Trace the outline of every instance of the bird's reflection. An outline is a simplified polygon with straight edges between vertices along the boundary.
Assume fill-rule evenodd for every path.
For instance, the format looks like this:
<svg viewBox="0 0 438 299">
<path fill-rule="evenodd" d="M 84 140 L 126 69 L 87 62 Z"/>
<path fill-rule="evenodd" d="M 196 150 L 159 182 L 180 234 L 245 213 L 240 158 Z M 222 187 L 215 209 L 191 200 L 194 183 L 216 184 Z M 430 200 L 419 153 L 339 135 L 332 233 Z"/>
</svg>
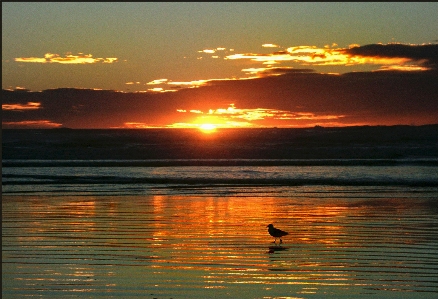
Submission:
<svg viewBox="0 0 438 299">
<path fill-rule="evenodd" d="M 269 246 L 268 249 L 267 253 L 271 254 L 276 252 L 279 251 L 285 251 L 289 249 L 286 247 L 276 245 L 274 246 Z"/>
</svg>

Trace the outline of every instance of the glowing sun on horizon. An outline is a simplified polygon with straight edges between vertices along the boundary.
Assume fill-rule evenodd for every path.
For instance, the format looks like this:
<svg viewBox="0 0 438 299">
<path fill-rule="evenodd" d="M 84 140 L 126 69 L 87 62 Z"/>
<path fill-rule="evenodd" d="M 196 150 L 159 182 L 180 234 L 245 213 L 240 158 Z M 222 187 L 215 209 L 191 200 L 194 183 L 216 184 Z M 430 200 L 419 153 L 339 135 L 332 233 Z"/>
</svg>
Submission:
<svg viewBox="0 0 438 299">
<path fill-rule="evenodd" d="M 201 124 L 199 127 L 199 129 L 203 132 L 207 133 L 211 133 L 215 131 L 217 127 L 217 126 L 213 124 L 205 123 L 206 124 Z"/>
</svg>

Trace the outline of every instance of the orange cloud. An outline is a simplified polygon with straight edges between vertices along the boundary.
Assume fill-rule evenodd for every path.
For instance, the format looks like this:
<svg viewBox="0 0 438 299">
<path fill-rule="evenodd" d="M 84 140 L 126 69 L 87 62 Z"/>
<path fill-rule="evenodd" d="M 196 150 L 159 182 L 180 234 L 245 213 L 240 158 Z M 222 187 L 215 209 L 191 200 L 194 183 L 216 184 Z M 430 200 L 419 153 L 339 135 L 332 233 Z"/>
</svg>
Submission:
<svg viewBox="0 0 438 299">
<path fill-rule="evenodd" d="M 205 49 L 201 51 L 198 52 L 201 52 L 210 54 L 215 53 L 215 50 L 213 49 Z"/>
<path fill-rule="evenodd" d="M 170 80 L 166 79 L 156 79 L 152 81 L 151 81 L 145 84 L 149 85 L 153 85 L 164 84 L 168 82 Z"/>
<path fill-rule="evenodd" d="M 262 47 L 269 48 L 278 48 L 279 46 L 275 44 L 269 43 L 265 43 L 267 44 L 263 44 Z"/>
<path fill-rule="evenodd" d="M 226 59 L 234 60 L 239 59 L 248 59 L 253 61 L 271 65 L 280 63 L 281 62 L 294 62 L 307 65 L 311 64 L 316 65 L 344 65 L 366 63 L 367 61 L 352 57 L 342 52 L 342 49 L 334 49 L 320 48 L 309 46 L 299 46 L 297 47 L 291 47 L 284 51 L 280 51 L 268 54 L 246 53 L 248 54 L 235 54 L 226 56 Z M 368 63 L 372 61 L 371 59 Z"/>
<path fill-rule="evenodd" d="M 410 67 L 408 64 L 418 60 L 422 64 L 426 64 L 431 63 L 436 64 L 436 57 L 433 53 L 437 48 L 438 45 L 411 45 L 393 44 L 383 45 L 379 44 L 362 46 L 354 44 L 346 48 L 331 48 L 327 45 L 322 48 L 314 46 L 297 46 L 286 48 L 288 49 L 266 54 L 264 53 L 248 53 L 244 54 L 238 53 L 226 56 L 225 59 L 230 60 L 246 59 L 264 64 L 271 65 L 283 62 L 292 62 L 307 65 L 359 65 L 363 64 L 384 65 L 396 65 Z M 272 47 L 277 46 L 272 44 L 264 44 L 263 47 Z M 428 70 L 428 67 L 424 66 L 421 70 Z M 331 46 L 337 46 L 336 43 Z"/>
<path fill-rule="evenodd" d="M 197 120 L 192 123 L 175 123 L 168 126 L 166 127 L 173 128 L 196 128 L 201 129 L 205 127 L 206 126 L 208 126 L 216 128 L 244 128 L 259 127 L 255 125 L 250 123 L 244 122 L 233 122 L 229 121 L 220 123 L 216 120 L 206 119 L 202 119 L 202 118 Z"/>
<path fill-rule="evenodd" d="M 77 55 L 72 55 L 71 53 L 67 53 L 64 58 L 59 55 L 60 54 L 45 53 L 44 58 L 34 57 L 23 57 L 15 58 L 16 63 L 17 62 L 43 63 L 49 63 L 72 64 L 82 64 L 105 63 L 111 63 L 116 62 L 119 58 L 93 58 L 91 54 L 86 54 L 80 53 Z"/>
<path fill-rule="evenodd" d="M 431 70 L 429 69 L 431 68 L 422 66 L 414 65 L 387 65 L 389 66 L 384 66 L 380 67 L 377 71 L 422 71 Z"/>
<path fill-rule="evenodd" d="M 269 76 L 276 76 L 283 75 L 289 73 L 310 73 L 315 71 L 312 69 L 305 69 L 301 68 L 299 69 L 295 69 L 292 67 L 275 67 L 269 66 L 271 67 L 258 68 L 254 68 L 242 69 L 242 72 L 246 72 L 248 74 L 255 75 L 255 78 L 259 78 Z"/>
<path fill-rule="evenodd" d="M 161 87 L 155 87 L 157 88 L 153 88 L 146 90 L 149 92 L 161 93 L 168 92 L 175 92 L 178 90 L 172 89 L 165 89 Z"/>
<path fill-rule="evenodd" d="M 147 85 L 160 85 L 163 87 L 157 87 L 159 86 L 149 89 L 148 90 L 148 91 L 153 92 L 169 92 L 176 91 L 178 90 L 173 88 L 195 88 L 196 88 L 207 85 L 209 83 L 216 81 L 223 81 L 236 80 L 234 79 L 226 78 L 224 79 L 207 79 L 203 80 L 183 81 L 173 81 L 166 79 L 156 79 L 147 83 Z M 171 89 L 167 89 L 166 86 L 175 86 Z"/>
<path fill-rule="evenodd" d="M 24 120 L 26 121 L 10 122 L 2 122 L 2 128 L 55 128 L 63 126 L 61 125 L 63 124 L 53 122 L 49 120 L 38 120 L 34 121 Z"/>
<path fill-rule="evenodd" d="M 214 125 L 219 128 L 222 127 L 255 127 L 259 126 L 253 121 L 268 120 L 303 120 L 307 121 L 330 120 L 337 120 L 346 117 L 343 115 L 317 114 L 309 112 L 297 112 L 273 109 L 266 108 L 244 109 L 237 109 L 234 104 L 230 104 L 228 108 L 210 109 L 207 113 L 199 110 L 189 110 L 193 113 L 201 115 L 194 119 L 192 123 L 178 123 L 171 125 L 174 127 L 197 127 L 200 125 L 208 123 Z M 184 113 L 188 110 L 178 109 L 176 111 Z"/>
<path fill-rule="evenodd" d="M 28 110 L 33 110 L 40 109 L 41 103 L 37 102 L 29 102 L 26 104 L 2 104 L 2 110 L 15 110 L 19 111 Z"/>
<path fill-rule="evenodd" d="M 436 123 L 437 119 L 436 72 L 353 72 L 336 75 L 330 75 L 306 69 L 298 69 L 286 67 L 262 67 L 258 70 L 252 70 L 260 78 L 256 80 L 235 80 L 211 82 L 211 86 L 185 90 L 179 93 L 150 93 L 142 94 L 132 93 L 124 94 L 114 91 L 103 91 L 80 89 L 67 89 L 47 90 L 40 92 L 25 92 L 21 90 L 2 90 L 3 104 L 9 105 L 20 103 L 21 106 L 4 106 L 7 110 L 2 110 L 2 120 L 10 125 L 16 124 L 31 125 L 25 121 L 42 119 L 74 128 L 145 127 L 197 127 L 203 124 L 211 124 L 218 128 L 227 127 L 303 127 L 315 125 L 329 126 L 358 124 L 379 125 L 410 124 L 416 125 Z M 35 104 L 27 103 L 41 103 L 41 109 L 28 110 L 18 113 L 11 108 L 36 108 Z M 282 72 L 283 76 L 269 76 Z M 68 98 L 68 101 L 59 101 L 60 98 Z M 153 85 L 149 87 L 162 87 L 159 85 Z M 426 58 L 418 55 L 422 59 Z"/>
<path fill-rule="evenodd" d="M 167 84 L 172 85 L 184 86 L 188 86 L 194 88 L 192 87 L 197 87 L 205 85 L 208 82 L 215 79 L 212 79 L 208 80 L 196 80 L 184 82 L 185 81 L 171 81 L 167 82 Z"/>
<path fill-rule="evenodd" d="M 145 123 L 135 122 L 125 122 L 123 128 L 136 129 L 151 128 L 151 126 Z"/>
<path fill-rule="evenodd" d="M 222 47 L 216 47 L 218 48 L 210 49 L 206 49 L 198 51 L 198 53 L 214 54 L 215 53 L 218 51 L 226 51 L 226 48 Z M 231 49 L 230 49 L 231 51 L 233 50 Z"/>
<path fill-rule="evenodd" d="M 226 55 L 223 60 L 234 60 L 245 59 L 263 64 L 266 67 L 255 67 L 245 68 L 241 70 L 246 75 L 239 78 L 203 79 L 188 81 L 174 81 L 167 79 L 158 79 L 148 82 L 147 85 L 155 85 L 157 86 L 146 91 L 158 93 L 178 91 L 175 88 L 195 88 L 207 85 L 216 81 L 245 80 L 259 78 L 269 76 L 276 76 L 294 72 L 304 73 L 315 71 L 310 69 L 295 69 L 284 64 L 289 63 L 297 63 L 303 65 L 308 65 L 319 66 L 330 65 L 334 66 L 339 65 L 345 66 L 360 65 L 374 65 L 378 66 L 377 70 L 419 71 L 430 70 L 433 63 L 437 58 L 432 55 L 438 45 L 403 45 L 397 44 L 379 45 L 381 44 L 361 46 L 357 44 L 352 44 L 345 48 L 339 48 L 337 44 L 333 43 L 332 45 L 325 45 L 324 47 L 308 46 L 295 46 L 291 47 L 271 53 L 248 53 L 244 54 L 240 53 Z M 234 52 L 234 49 L 227 49 L 222 47 L 199 50 L 198 53 L 209 54 L 214 54 L 220 51 Z M 274 48 L 280 46 L 270 43 L 262 44 L 262 48 Z M 397 50 L 390 49 L 397 46 Z M 220 58 L 215 55 L 210 57 Z M 410 51 L 406 48 L 412 48 Z M 170 88 L 167 86 L 175 86 Z"/>
</svg>

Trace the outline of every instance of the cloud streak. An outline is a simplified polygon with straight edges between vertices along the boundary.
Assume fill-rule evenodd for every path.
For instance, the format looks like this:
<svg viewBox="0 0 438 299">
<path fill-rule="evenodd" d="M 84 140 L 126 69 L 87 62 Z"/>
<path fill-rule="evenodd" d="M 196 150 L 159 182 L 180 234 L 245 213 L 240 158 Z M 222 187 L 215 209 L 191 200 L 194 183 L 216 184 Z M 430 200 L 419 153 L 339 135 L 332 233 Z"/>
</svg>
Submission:
<svg viewBox="0 0 438 299">
<path fill-rule="evenodd" d="M 2 122 L 2 126 L 9 128 L 15 128 L 24 129 L 22 128 L 34 129 L 36 128 L 41 129 L 58 128 L 62 126 L 63 125 L 59 123 L 55 123 L 49 120 L 22 120 L 24 121 L 8 122 Z"/>
<path fill-rule="evenodd" d="M 278 64 L 284 62 L 293 62 L 302 65 L 344 65 L 344 66 L 365 64 L 380 65 L 393 65 L 404 66 L 406 70 L 411 63 L 415 63 L 414 67 L 418 70 L 420 66 L 422 70 L 428 70 L 437 66 L 437 62 L 438 44 L 415 45 L 393 44 L 372 44 L 363 46 L 356 45 L 352 45 L 348 48 L 330 48 L 328 45 L 322 48 L 315 46 L 294 46 L 287 49 L 266 54 L 254 53 L 238 53 L 226 56 L 225 59 L 234 60 L 246 59 L 251 61 L 269 65 Z"/>
<path fill-rule="evenodd" d="M 36 63 L 48 63 L 71 64 L 85 64 L 104 63 L 108 64 L 116 62 L 119 58 L 95 58 L 90 54 L 85 54 L 81 53 L 74 55 L 70 53 L 66 53 L 64 57 L 58 54 L 47 53 L 42 57 L 23 57 L 15 58 L 15 62 Z"/>
<path fill-rule="evenodd" d="M 297 120 L 316 121 L 337 120 L 344 117 L 343 115 L 330 115 L 322 114 L 318 115 L 311 112 L 296 112 L 283 110 L 264 108 L 259 108 L 243 109 L 237 108 L 234 104 L 230 104 L 227 108 L 210 109 L 207 113 L 199 110 L 191 110 L 188 112 L 184 109 L 177 109 L 178 112 L 185 113 L 193 113 L 199 115 L 190 123 L 175 123 L 170 126 L 173 127 L 201 127 L 206 124 L 214 125 L 215 128 L 240 127 L 253 127 L 264 126 L 255 124 L 258 121 L 273 121 L 277 120 L 282 121 L 292 120 L 297 121 Z"/>
<path fill-rule="evenodd" d="M 438 63 L 438 44 L 411 45 L 401 44 L 394 44 L 385 45 L 381 44 L 372 44 L 363 46 L 359 46 L 344 50 L 345 53 L 353 57 L 364 57 L 380 59 L 403 59 L 415 63 L 428 69 L 437 69 Z"/>
<path fill-rule="evenodd" d="M 219 58 L 218 51 L 222 52 L 224 61 L 235 61 L 244 60 L 261 65 L 257 67 L 252 67 L 240 69 L 245 75 L 232 80 L 246 80 L 269 76 L 276 76 L 294 72 L 315 72 L 311 69 L 295 68 L 304 66 L 308 67 L 325 66 L 355 66 L 366 65 L 375 67 L 374 71 L 425 71 L 438 69 L 438 44 L 424 44 L 420 45 L 402 44 L 373 44 L 362 46 L 353 43 L 347 48 L 342 48 L 334 43 L 323 47 L 311 46 L 293 46 L 270 53 L 235 53 L 235 50 L 221 47 L 197 51 L 213 58 Z M 232 79 L 226 78 L 224 79 L 204 79 L 188 81 L 175 81 L 168 79 L 158 79 L 151 81 L 146 85 L 161 85 L 149 90 L 157 92 L 176 91 L 175 87 L 180 88 L 194 88 L 211 84 L 218 81 Z M 261 46 L 266 49 L 281 47 L 275 44 L 268 43 Z"/>
<path fill-rule="evenodd" d="M 41 107 L 41 103 L 35 102 L 28 102 L 25 104 L 19 104 L 21 103 L 13 104 L 2 104 L 2 110 L 11 110 L 18 111 L 33 110 L 40 109 Z"/>
<path fill-rule="evenodd" d="M 391 71 L 369 72 L 357 72 L 333 75 L 314 72 L 310 69 L 298 69 L 282 67 L 264 71 L 276 74 L 260 76 L 256 79 L 240 80 L 218 80 L 197 88 L 181 88 L 177 92 L 133 93 L 123 93 L 105 90 L 58 89 L 33 92 L 2 90 L 2 128 L 23 126 L 28 127 L 34 123 L 41 125 L 59 124 L 66 127 L 77 128 L 108 128 L 199 127 L 205 124 L 213 124 L 217 127 L 302 127 L 322 126 L 422 124 L 438 123 L 438 88 L 437 84 L 438 72 L 433 70 L 417 72 Z M 49 123 L 40 123 L 45 119 Z"/>
<path fill-rule="evenodd" d="M 335 44 L 321 48 L 314 46 L 301 46 L 282 48 L 275 44 L 263 44 L 263 48 L 272 53 L 261 53 L 239 54 L 221 47 L 198 51 L 204 55 L 224 54 L 220 63 L 243 65 L 241 77 L 184 81 L 171 80 L 165 77 L 145 82 L 138 80 L 126 82 L 125 86 L 146 86 L 143 92 L 126 93 L 107 90 L 56 89 L 38 92 L 2 90 L 2 126 L 6 128 L 13 127 L 52 127 L 63 126 L 75 128 L 109 128 L 200 127 L 208 123 L 217 127 L 291 127 L 363 125 L 420 124 L 438 123 L 438 78 L 438 44 L 411 45 L 407 44 L 391 44 L 351 45 L 347 48 L 342 48 Z M 103 58 L 94 58 L 90 55 L 74 55 L 63 57 L 53 54 L 46 54 L 42 63 L 106 63 Z M 371 71 L 336 73 L 322 73 L 314 71 L 317 65 L 371 65 L 375 68 Z M 37 62 L 39 58 L 30 58 L 26 62 Z"/>
</svg>

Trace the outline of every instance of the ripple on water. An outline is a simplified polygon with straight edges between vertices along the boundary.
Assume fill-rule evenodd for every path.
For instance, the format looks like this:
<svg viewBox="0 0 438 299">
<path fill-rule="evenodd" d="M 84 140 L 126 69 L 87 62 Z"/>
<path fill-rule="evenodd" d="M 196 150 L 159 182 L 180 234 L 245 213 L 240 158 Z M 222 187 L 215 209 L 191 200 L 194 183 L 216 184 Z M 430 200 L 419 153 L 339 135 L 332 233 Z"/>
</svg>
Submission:
<svg viewBox="0 0 438 299">
<path fill-rule="evenodd" d="M 176 196 L 166 195 L 142 196 L 2 196 L 2 298 L 33 297 L 83 297 L 162 298 L 202 298 L 214 296 L 222 298 L 310 298 L 314 295 L 336 298 L 363 298 L 373 295 L 382 298 L 435 298 L 438 294 L 438 283 L 436 279 L 438 264 L 438 218 L 436 210 L 430 209 L 430 200 L 412 198 L 302 197 L 285 196 L 269 192 L 267 197 L 247 196 Z M 274 245 L 265 226 L 270 223 L 290 232 L 281 246 Z"/>
</svg>

